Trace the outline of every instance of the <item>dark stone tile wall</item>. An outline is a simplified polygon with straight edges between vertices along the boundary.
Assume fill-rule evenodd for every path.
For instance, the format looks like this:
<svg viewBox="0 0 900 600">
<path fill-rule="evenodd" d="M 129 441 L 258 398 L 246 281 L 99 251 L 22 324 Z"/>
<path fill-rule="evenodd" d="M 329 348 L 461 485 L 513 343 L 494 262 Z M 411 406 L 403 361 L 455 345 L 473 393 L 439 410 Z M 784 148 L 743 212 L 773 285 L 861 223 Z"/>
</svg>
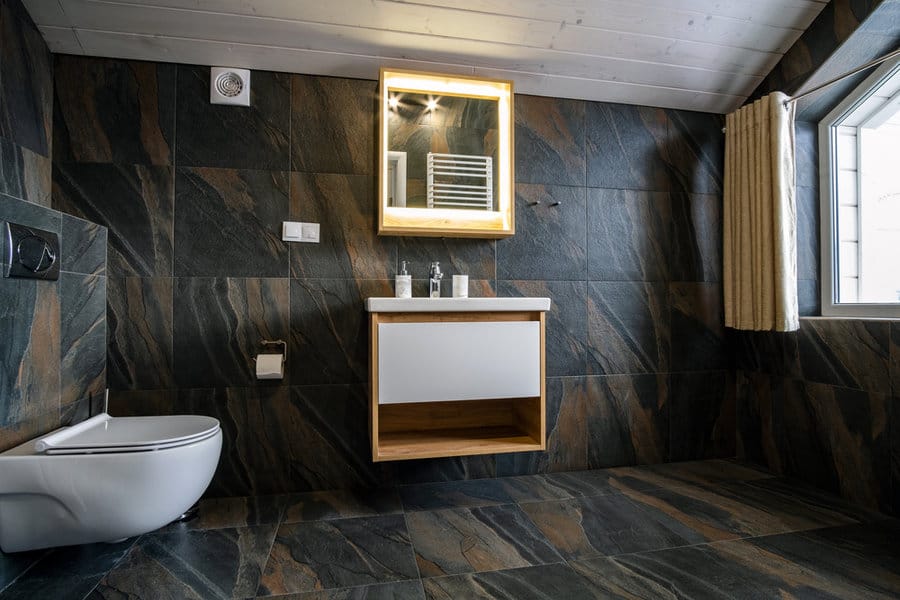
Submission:
<svg viewBox="0 0 900 600">
<path fill-rule="evenodd" d="M 251 108 L 210 107 L 207 94 L 208 68 L 59 56 L 57 70 L 54 204 L 109 226 L 108 361 L 114 414 L 198 412 L 219 417 L 226 432 L 222 461 L 210 495 L 264 494 L 395 482 L 458 479 L 734 455 L 734 400 L 726 385 L 720 292 L 722 118 L 716 115 L 518 95 L 515 110 L 517 235 L 501 241 L 376 236 L 376 81 L 253 72 Z M 368 339 L 365 297 L 391 295 L 399 260 L 409 260 L 416 295 L 423 295 L 428 263 L 440 259 L 446 274 L 468 273 L 472 295 L 549 296 L 554 302 L 547 320 L 549 452 L 374 464 L 370 461 L 367 423 Z M 282 381 L 256 381 L 252 361 L 263 338 L 289 341 L 286 375 Z M 285 244 L 280 239 L 281 222 L 289 219 L 321 223 L 320 244 Z"/>
<path fill-rule="evenodd" d="M 106 227 L 49 209 L 51 197 L 51 144 L 53 84 L 53 59 L 42 38 L 19 0 L 0 0 L 0 225 L 11 222 L 56 233 L 60 240 L 61 273 L 58 281 L 0 278 L 0 452 L 87 415 L 93 398 L 97 406 L 106 384 Z M 5 272 L 9 254 L 4 237 L 0 269 Z"/>
<path fill-rule="evenodd" d="M 80 58 L 63 55 L 55 55 L 55 98 L 53 118 L 53 158 L 56 163 L 113 163 L 127 165 L 171 165 L 174 151 L 175 112 L 174 107 L 176 69 L 174 65 L 118 61 L 96 61 L 82 63 Z M 116 111 L 109 111 L 108 106 L 116 106 Z"/>
<path fill-rule="evenodd" d="M 52 72 L 52 57 L 41 35 L 19 0 L 3 0 L 0 6 L 0 66 L 0 133 L 4 139 L 43 157 L 50 156 L 52 120 L 51 116 L 53 91 Z"/>
<path fill-rule="evenodd" d="M 818 151 L 818 123 L 799 120 L 795 122 L 796 158 L 797 254 L 798 301 L 800 316 L 813 316 L 821 314 L 820 279 L 820 209 Z"/>
<path fill-rule="evenodd" d="M 171 168 L 163 166 L 127 165 L 92 163 L 65 163 L 54 160 L 52 195 L 55 209 L 107 226 L 109 230 L 108 245 L 109 275 L 147 277 L 171 275 L 173 259 L 172 245 L 173 231 L 173 174 Z"/>
<path fill-rule="evenodd" d="M 0 0 L 0 193 L 44 206 L 50 207 L 50 179 L 51 169 L 50 152 L 53 85 L 52 76 L 52 56 L 37 29 L 19 0 Z"/>
<path fill-rule="evenodd" d="M 751 97 L 751 101 L 777 89 L 792 96 L 808 82 L 813 84 L 823 82 L 870 60 L 879 55 L 875 54 L 861 60 L 857 56 L 850 65 L 841 61 L 841 48 L 850 37 L 859 33 L 866 33 L 865 28 L 860 26 L 881 8 L 886 16 L 896 12 L 897 0 L 854 0 L 828 2 L 817 17 L 761 83 Z M 870 21 L 868 28 L 874 35 L 896 35 L 896 20 L 883 22 L 879 19 Z M 828 92 L 830 103 L 841 94 L 846 95 L 847 89 L 842 92 Z M 866 44 L 866 52 L 880 50 L 870 43 Z M 846 45 L 844 53 L 851 47 Z M 832 63 L 832 57 L 837 59 Z"/>
<path fill-rule="evenodd" d="M 858 24 L 851 18 L 836 24 L 841 28 L 836 39 L 840 39 L 850 31 L 849 37 L 828 56 L 826 61 L 815 72 L 804 85 L 805 89 L 821 84 L 872 60 L 888 54 L 897 48 L 900 43 L 900 0 L 867 0 L 860 2 L 836 3 L 836 14 L 846 17 L 848 12 L 857 13 L 862 21 Z M 802 99 L 797 103 L 797 114 L 800 119 L 815 122 L 826 116 L 837 102 L 846 96 L 873 71 L 867 70 L 846 78 L 822 91 Z M 819 37 L 820 42 L 827 38 Z M 850 5 L 850 12 L 845 8 Z"/>
<path fill-rule="evenodd" d="M 175 382 L 178 388 L 254 385 L 256 380 L 253 360 L 259 340 L 287 339 L 289 332 L 290 285 L 288 278 L 195 278 L 179 277 L 174 280 L 173 315 Z M 289 383 L 289 374 L 283 383 Z"/>
<path fill-rule="evenodd" d="M 172 335 L 173 329 L 173 279 L 164 277 L 130 278 L 109 276 L 107 299 L 107 361 L 109 385 L 111 389 L 164 389 L 173 388 L 175 384 Z"/>
<path fill-rule="evenodd" d="M 900 391 L 900 350 L 898 321 L 836 318 L 802 319 L 798 333 L 731 332 L 727 333 L 735 368 L 735 392 L 737 399 L 737 457 L 762 463 L 775 472 L 797 477 L 866 506 L 900 515 L 900 424 L 896 406 Z M 898 27 L 898 0 L 830 3 L 757 90 L 757 96 L 777 88 L 793 94 L 807 78 L 811 84 L 833 77 L 896 47 Z M 818 121 L 861 80 L 857 77 L 800 103 L 795 130 L 797 155 L 798 291 L 801 316 L 820 315 L 820 228 L 818 152 Z"/>
<path fill-rule="evenodd" d="M 885 320 L 804 318 L 798 332 L 745 334 L 733 332 L 736 365 L 737 427 L 737 457 L 761 463 L 777 473 L 799 478 L 865 506 L 893 513 L 900 511 L 896 491 L 900 486 L 896 452 L 891 452 L 899 431 L 890 425 L 895 417 L 894 407 L 900 392 L 895 383 L 900 377 L 896 338 L 897 323 Z"/>
<path fill-rule="evenodd" d="M 175 258 L 174 274 L 178 277 L 288 277 L 288 248 L 281 242 L 279 228 L 273 225 L 288 220 L 288 178 L 286 172 L 257 170 L 206 168 L 177 168 L 175 182 L 175 234 L 174 238 Z"/>
<path fill-rule="evenodd" d="M 177 71 L 177 93 L 175 106 L 177 142 L 174 163 L 181 167 L 218 167 L 234 169 L 282 170 L 288 169 L 290 101 L 290 75 L 257 71 L 251 77 L 251 105 L 236 111 L 230 106 L 209 104 L 209 67 L 196 67 L 178 66 Z"/>
</svg>

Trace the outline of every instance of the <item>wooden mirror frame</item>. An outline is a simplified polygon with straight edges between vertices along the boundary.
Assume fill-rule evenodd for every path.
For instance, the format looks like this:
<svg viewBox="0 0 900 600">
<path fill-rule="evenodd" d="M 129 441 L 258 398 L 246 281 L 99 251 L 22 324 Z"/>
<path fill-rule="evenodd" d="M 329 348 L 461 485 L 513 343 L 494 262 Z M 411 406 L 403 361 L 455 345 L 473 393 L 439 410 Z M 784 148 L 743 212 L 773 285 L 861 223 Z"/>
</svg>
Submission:
<svg viewBox="0 0 900 600">
<path fill-rule="evenodd" d="M 512 236 L 515 232 L 514 214 L 515 210 L 514 185 L 514 131 L 513 86 L 511 81 L 381 68 L 379 94 L 379 153 L 378 235 L 442 237 L 497 238 Z M 388 206 L 388 125 L 390 92 L 420 93 L 494 100 L 498 102 L 498 146 L 497 211 L 491 211 L 449 208 L 413 208 Z"/>
</svg>

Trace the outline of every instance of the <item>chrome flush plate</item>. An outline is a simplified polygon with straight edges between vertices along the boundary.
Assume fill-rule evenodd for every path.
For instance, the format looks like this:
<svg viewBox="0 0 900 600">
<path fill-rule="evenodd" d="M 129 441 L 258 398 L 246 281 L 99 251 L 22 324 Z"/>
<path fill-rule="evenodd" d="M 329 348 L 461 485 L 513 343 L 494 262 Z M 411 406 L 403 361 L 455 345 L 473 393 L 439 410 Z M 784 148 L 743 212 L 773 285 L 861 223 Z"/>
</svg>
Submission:
<svg viewBox="0 0 900 600">
<path fill-rule="evenodd" d="M 4 234 L 6 250 L 5 262 L 8 266 L 3 276 L 7 277 L 58 280 L 60 267 L 60 252 L 59 239 L 56 233 L 6 222 Z"/>
</svg>

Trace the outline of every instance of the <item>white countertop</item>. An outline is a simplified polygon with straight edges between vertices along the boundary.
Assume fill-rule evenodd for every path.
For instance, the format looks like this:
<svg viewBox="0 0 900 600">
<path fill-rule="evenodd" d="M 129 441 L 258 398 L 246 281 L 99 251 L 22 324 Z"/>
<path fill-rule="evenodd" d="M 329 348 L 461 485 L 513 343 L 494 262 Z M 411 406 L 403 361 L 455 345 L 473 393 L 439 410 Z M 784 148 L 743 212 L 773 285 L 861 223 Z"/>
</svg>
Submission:
<svg viewBox="0 0 900 600">
<path fill-rule="evenodd" d="M 513 297 L 438 298 L 409 298 L 374 297 L 366 299 L 365 305 L 368 312 L 497 312 L 520 311 L 545 311 L 549 310 L 551 302 L 549 298 Z"/>
</svg>

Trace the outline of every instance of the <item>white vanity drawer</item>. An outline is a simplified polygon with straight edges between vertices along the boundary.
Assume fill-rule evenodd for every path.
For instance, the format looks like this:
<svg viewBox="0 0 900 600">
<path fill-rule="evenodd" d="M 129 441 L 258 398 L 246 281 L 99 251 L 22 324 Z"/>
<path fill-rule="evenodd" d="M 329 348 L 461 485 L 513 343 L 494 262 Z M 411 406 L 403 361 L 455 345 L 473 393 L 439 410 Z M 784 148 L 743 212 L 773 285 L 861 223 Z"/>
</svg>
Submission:
<svg viewBox="0 0 900 600">
<path fill-rule="evenodd" d="M 378 323 L 378 404 L 532 397 L 540 396 L 541 327 L 538 321 L 499 321 L 495 322 L 456 322 Z"/>
</svg>

